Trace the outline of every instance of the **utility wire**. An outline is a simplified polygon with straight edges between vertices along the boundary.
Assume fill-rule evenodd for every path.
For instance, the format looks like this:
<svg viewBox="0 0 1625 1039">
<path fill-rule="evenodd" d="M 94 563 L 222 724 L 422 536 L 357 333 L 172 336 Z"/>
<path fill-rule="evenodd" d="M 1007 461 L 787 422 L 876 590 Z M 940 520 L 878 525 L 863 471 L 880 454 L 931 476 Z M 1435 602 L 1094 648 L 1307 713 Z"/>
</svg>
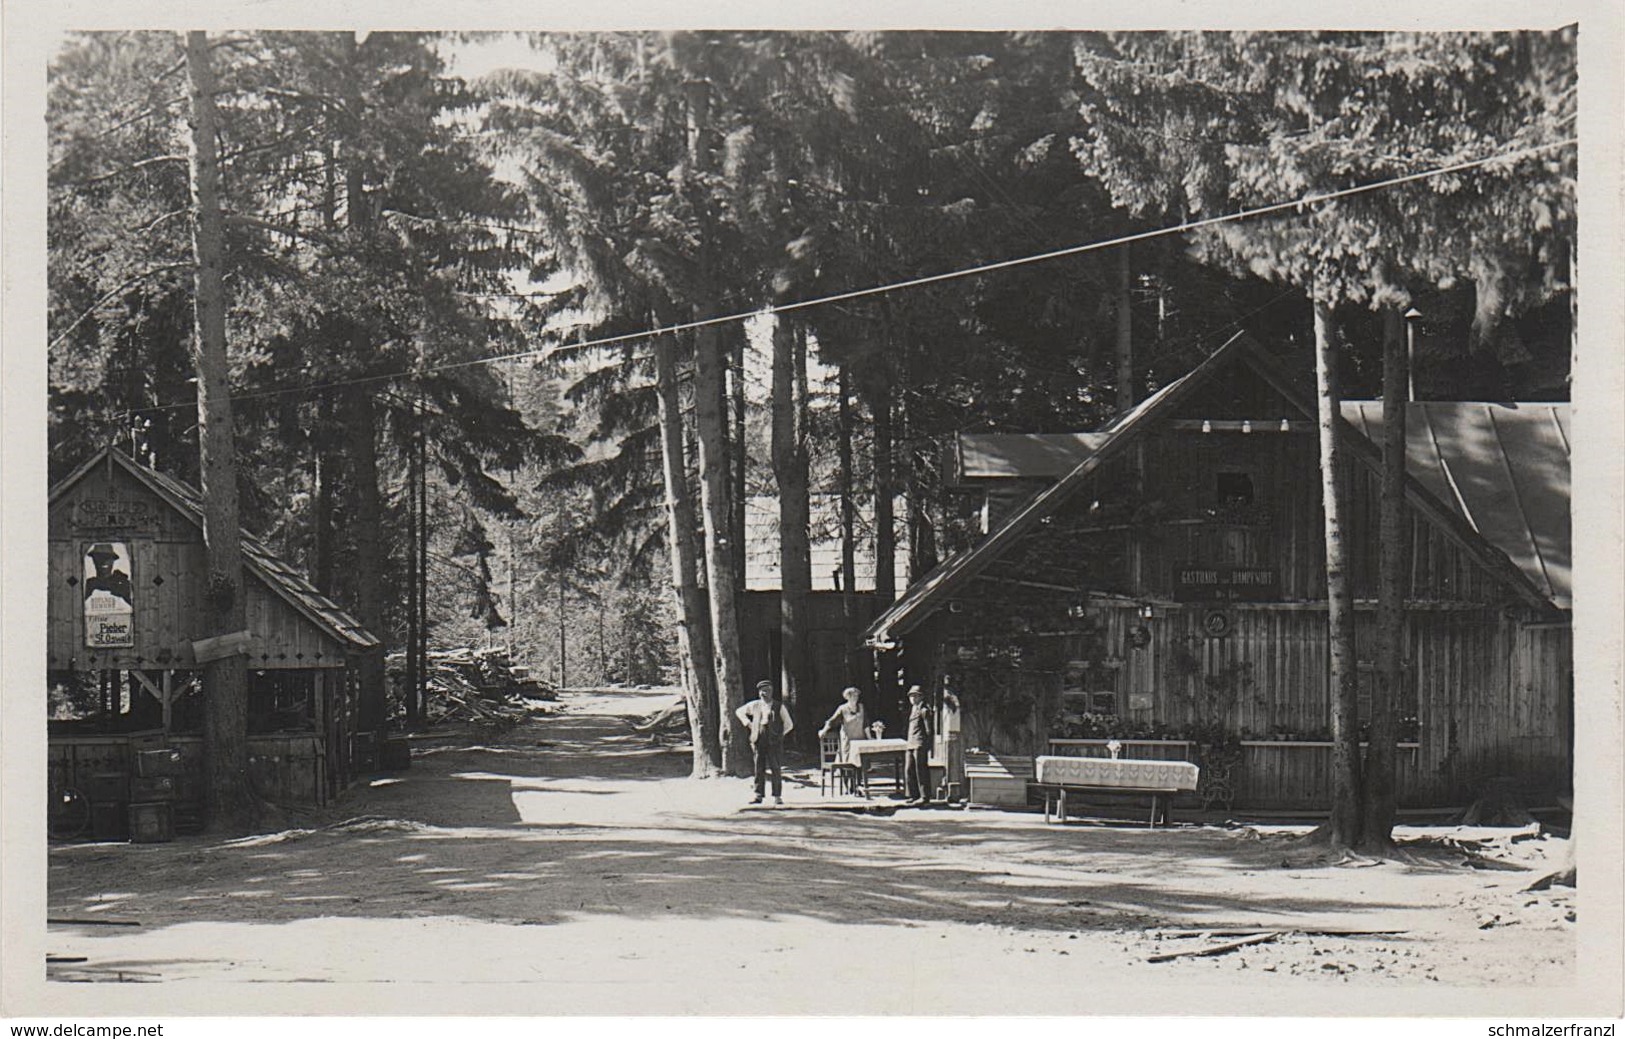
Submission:
<svg viewBox="0 0 1625 1039">
<path fill-rule="evenodd" d="M 1276 213 L 1299 211 L 1322 203 L 1479 168 L 1496 163 L 1516 161 L 1578 144 L 1573 137 L 1288 201 L 1073 246 L 960 269 L 741 312 L 566 344 L 572 351 L 614 345 L 665 335 L 741 322 L 760 316 L 790 312 L 1029 265 Z M 320 384 L 266 390 L 232 396 L 235 401 L 366 384 L 543 356 L 554 348 L 550 346 Z M 126 415 L 194 406 L 192 401 L 129 410 Z"/>
</svg>

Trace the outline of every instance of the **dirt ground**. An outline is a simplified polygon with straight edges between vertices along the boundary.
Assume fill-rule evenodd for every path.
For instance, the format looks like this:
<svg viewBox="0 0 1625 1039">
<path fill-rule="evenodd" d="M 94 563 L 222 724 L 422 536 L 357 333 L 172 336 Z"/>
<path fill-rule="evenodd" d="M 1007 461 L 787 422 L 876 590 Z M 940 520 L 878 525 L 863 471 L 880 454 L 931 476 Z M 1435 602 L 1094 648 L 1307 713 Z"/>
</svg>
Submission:
<svg viewBox="0 0 1625 1039">
<path fill-rule="evenodd" d="M 576 692 L 501 737 L 418 742 L 410 770 L 362 784 L 301 828 L 237 841 L 188 836 L 167 844 L 54 844 L 49 851 L 49 917 L 138 923 L 52 923 L 47 930 L 51 981 L 148 981 L 177 1000 L 196 983 L 286 982 L 237 990 L 233 1011 L 291 1006 L 315 984 L 392 983 L 409 994 L 397 1012 L 471 1011 L 494 1006 L 446 983 L 506 983 L 502 1006 L 533 1013 L 1158 1013 L 1206 992 L 1208 1010 L 1341 1007 L 1383 1014 L 1424 992 L 1505 993 L 1569 987 L 1576 957 L 1574 889 L 1522 890 L 1564 856 L 1564 840 L 1526 831 L 1401 828 L 1403 860 L 1327 862 L 1294 845 L 1290 828 L 1182 824 L 1166 830 L 1088 820 L 1049 826 L 1035 812 L 904 808 L 884 799 L 868 810 L 834 811 L 818 789 L 816 768 L 794 773 L 784 809 L 746 809 L 748 782 L 687 779 L 688 749 L 658 745 L 629 724 L 669 701 L 669 692 Z M 1147 962 L 1152 957 L 1271 932 L 1277 936 L 1218 955 Z M 1394 933 L 1326 934 L 1342 928 Z"/>
</svg>

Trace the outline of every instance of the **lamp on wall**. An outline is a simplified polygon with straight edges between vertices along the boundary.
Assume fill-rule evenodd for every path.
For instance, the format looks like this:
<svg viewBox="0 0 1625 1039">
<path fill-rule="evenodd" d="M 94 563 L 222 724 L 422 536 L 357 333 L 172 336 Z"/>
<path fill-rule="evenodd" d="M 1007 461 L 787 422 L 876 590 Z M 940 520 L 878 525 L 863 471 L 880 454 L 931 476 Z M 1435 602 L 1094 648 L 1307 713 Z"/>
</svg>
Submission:
<svg viewBox="0 0 1625 1039">
<path fill-rule="evenodd" d="M 1139 606 L 1139 615 L 1142 620 L 1150 621 L 1155 615 L 1153 606 L 1148 603 Z"/>
</svg>

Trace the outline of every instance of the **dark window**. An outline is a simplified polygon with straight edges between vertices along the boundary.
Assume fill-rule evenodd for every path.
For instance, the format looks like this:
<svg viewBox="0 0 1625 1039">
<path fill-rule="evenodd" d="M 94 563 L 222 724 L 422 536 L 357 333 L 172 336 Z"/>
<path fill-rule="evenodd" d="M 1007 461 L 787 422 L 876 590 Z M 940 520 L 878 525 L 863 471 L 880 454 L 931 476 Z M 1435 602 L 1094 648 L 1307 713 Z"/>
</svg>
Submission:
<svg viewBox="0 0 1625 1039">
<path fill-rule="evenodd" d="M 248 731 L 253 733 L 313 731 L 315 727 L 314 680 L 310 670 L 251 670 L 248 675 Z"/>
<path fill-rule="evenodd" d="M 1250 475 L 1238 472 L 1218 472 L 1216 476 L 1216 495 L 1218 503 L 1222 505 L 1251 505 L 1254 501 L 1254 490 Z"/>
</svg>

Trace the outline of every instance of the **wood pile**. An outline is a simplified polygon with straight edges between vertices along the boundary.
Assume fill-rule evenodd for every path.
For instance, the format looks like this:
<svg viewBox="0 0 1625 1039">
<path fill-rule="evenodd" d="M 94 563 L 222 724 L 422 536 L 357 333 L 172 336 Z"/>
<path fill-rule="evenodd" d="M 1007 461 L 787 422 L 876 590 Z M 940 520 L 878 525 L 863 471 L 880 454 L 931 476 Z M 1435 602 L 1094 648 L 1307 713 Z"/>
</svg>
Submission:
<svg viewBox="0 0 1625 1039">
<path fill-rule="evenodd" d="M 466 723 L 484 727 L 503 728 L 515 724 L 537 708 L 535 701 L 557 699 L 556 690 L 531 678 L 525 668 L 513 664 L 503 649 L 476 650 L 465 648 L 430 651 L 424 684 L 423 721 L 429 724 Z M 387 661 L 395 697 L 395 714 L 404 716 L 405 655 L 393 653 Z"/>
</svg>

